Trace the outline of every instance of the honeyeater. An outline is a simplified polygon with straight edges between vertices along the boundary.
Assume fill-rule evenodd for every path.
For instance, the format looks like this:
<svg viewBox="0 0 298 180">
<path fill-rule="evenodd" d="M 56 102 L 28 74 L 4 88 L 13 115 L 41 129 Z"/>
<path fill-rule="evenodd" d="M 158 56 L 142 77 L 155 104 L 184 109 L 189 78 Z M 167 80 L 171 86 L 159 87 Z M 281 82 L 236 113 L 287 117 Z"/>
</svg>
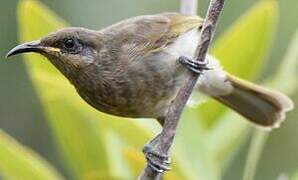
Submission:
<svg viewBox="0 0 298 180">
<path fill-rule="evenodd" d="M 205 61 L 200 63 L 193 60 L 200 36 L 200 30 L 204 20 L 199 17 L 184 15 L 177 13 L 162 13 L 162 14 L 138 16 L 119 22 L 101 30 L 97 31 L 79 27 L 72 27 L 59 30 L 48 35 L 38 40 L 18 45 L 8 53 L 7 57 L 20 53 L 35 52 L 42 54 L 72 83 L 81 97 L 89 104 L 98 110 L 112 115 L 135 118 L 156 118 L 162 125 L 168 108 L 181 86 L 186 82 L 188 72 L 201 73 L 195 89 L 208 95 L 234 110 L 256 125 L 268 128 L 278 127 L 280 123 L 285 117 L 285 113 L 293 108 L 293 102 L 285 95 L 279 92 L 265 88 L 238 78 L 223 70 L 216 59 L 209 54 Z M 167 170 L 166 166 L 151 162 L 152 167 L 158 170 Z"/>
</svg>

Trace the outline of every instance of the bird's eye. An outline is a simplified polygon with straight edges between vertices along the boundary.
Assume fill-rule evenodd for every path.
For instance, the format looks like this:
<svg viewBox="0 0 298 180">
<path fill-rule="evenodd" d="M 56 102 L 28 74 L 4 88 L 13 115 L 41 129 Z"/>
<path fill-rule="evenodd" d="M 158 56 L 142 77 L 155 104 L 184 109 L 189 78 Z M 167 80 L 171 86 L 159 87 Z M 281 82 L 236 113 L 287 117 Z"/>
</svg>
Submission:
<svg viewBox="0 0 298 180">
<path fill-rule="evenodd" d="M 68 38 L 70 39 L 66 39 L 64 42 L 64 44 L 65 48 L 69 49 L 73 49 L 75 47 L 75 43 L 74 39 Z"/>
</svg>

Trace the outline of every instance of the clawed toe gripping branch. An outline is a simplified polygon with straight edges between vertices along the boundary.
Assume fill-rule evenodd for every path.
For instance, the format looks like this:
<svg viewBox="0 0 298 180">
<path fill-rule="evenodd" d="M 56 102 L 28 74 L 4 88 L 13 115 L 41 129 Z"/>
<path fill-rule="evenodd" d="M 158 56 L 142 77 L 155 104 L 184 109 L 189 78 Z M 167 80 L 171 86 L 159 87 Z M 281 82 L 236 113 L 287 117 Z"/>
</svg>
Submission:
<svg viewBox="0 0 298 180">
<path fill-rule="evenodd" d="M 162 132 L 158 136 L 156 142 L 154 142 L 154 146 L 147 146 L 150 148 L 145 147 L 144 149 L 147 160 L 147 165 L 139 177 L 140 180 L 157 180 L 162 178 L 164 171 L 169 170 L 168 161 L 169 151 L 174 139 L 176 133 L 176 129 L 183 109 L 189 97 L 196 82 L 199 77 L 200 73 L 189 73 L 189 79 L 185 84 L 179 91 L 176 97 L 169 108 L 165 121 Z M 205 60 L 206 55 L 209 47 L 210 42 L 213 36 L 219 16 L 223 8 L 224 0 L 211 0 L 209 7 L 201 33 L 199 44 L 196 51 L 196 59 L 197 63 L 193 64 L 202 64 Z M 194 5 L 195 0 L 182 0 L 182 4 L 190 4 L 191 1 Z M 183 12 L 187 14 L 192 14 L 187 12 Z"/>
<path fill-rule="evenodd" d="M 206 60 L 202 62 L 201 61 L 193 60 L 187 57 L 183 56 L 180 56 L 178 60 L 180 64 L 184 65 L 187 68 L 191 71 L 200 75 L 206 70 L 211 70 L 211 68 L 207 67 L 208 63 Z"/>
</svg>

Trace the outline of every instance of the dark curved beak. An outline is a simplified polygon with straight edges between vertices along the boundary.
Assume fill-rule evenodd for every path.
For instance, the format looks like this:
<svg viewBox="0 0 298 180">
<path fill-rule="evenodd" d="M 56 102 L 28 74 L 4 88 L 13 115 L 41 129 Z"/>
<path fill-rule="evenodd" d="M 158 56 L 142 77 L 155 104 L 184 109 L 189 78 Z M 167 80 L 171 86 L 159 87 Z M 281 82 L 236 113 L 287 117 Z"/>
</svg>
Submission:
<svg viewBox="0 0 298 180">
<path fill-rule="evenodd" d="M 28 42 L 17 46 L 12 49 L 7 53 L 6 58 L 19 54 L 23 53 L 34 52 L 41 52 L 43 48 L 42 47 L 39 40 L 35 40 L 37 41 Z"/>
</svg>

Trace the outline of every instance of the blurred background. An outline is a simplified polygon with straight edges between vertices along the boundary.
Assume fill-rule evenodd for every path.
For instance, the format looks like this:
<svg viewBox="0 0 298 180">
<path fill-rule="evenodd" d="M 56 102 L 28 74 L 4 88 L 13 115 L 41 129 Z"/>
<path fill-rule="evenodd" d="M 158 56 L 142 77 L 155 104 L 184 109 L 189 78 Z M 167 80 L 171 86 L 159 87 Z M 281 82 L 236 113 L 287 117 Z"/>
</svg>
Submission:
<svg viewBox="0 0 298 180">
<path fill-rule="evenodd" d="M 0 128 L 4 130 L 23 144 L 25 144 L 39 153 L 58 168 L 61 172 L 66 173 L 63 167 L 58 154 L 55 148 L 51 133 L 44 118 L 40 104 L 29 78 L 20 56 L 17 57 L 20 61 L 5 61 L 4 57 L 8 50 L 18 44 L 17 26 L 16 15 L 17 0 L 1 0 L 0 5 L 0 104 Z M 99 29 L 126 18 L 143 14 L 150 14 L 168 11 L 179 11 L 179 0 L 91 0 L 85 1 L 82 7 L 82 0 L 40 0 L 68 22 L 75 26 L 80 26 L 95 29 Z M 262 154 L 257 173 L 257 179 L 262 180 L 270 180 L 276 178 L 281 172 L 290 173 L 298 170 L 298 112 L 297 110 L 290 113 L 287 121 L 278 129 L 271 134 L 269 139 Z M 265 65 L 265 69 L 262 78 L 266 78 L 279 64 L 279 62 L 283 57 L 290 41 L 298 27 L 298 12 L 297 14 L 298 1 L 294 0 L 283 0 L 278 2 L 280 6 L 280 17 L 278 27 L 274 41 L 274 44 L 269 57 L 270 61 Z M 252 6 L 258 0 L 247 0 L 243 1 L 235 0 L 228 0 L 221 18 L 217 34 L 219 34 L 244 12 Z M 243 171 L 243 166 L 248 147 L 247 142 L 236 156 L 232 164 L 226 172 L 223 179 L 232 180 L 240 179 Z M 204 16 L 209 1 L 205 0 L 199 0 L 199 14 Z M 293 98 L 295 102 L 298 102 L 298 93 Z"/>
</svg>

